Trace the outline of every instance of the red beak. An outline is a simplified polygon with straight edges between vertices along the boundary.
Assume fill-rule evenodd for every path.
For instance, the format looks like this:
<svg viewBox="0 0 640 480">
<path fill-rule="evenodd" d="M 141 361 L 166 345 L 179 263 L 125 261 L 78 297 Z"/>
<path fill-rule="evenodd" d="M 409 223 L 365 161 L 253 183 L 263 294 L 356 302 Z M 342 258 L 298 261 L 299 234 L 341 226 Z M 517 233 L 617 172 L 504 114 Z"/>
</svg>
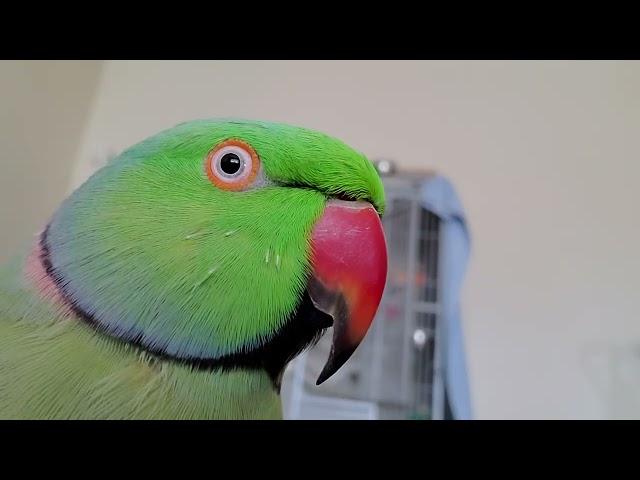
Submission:
<svg viewBox="0 0 640 480">
<path fill-rule="evenodd" d="M 327 204 L 323 214 L 316 224 L 312 236 L 312 272 L 308 287 L 310 297 L 315 307 L 333 318 L 333 343 L 329 357 L 316 383 L 321 384 L 338 370 L 351 356 L 366 335 L 378 308 L 384 289 L 387 273 L 387 254 L 386 243 L 379 215 L 370 203 L 336 200 L 331 199 Z"/>
</svg>

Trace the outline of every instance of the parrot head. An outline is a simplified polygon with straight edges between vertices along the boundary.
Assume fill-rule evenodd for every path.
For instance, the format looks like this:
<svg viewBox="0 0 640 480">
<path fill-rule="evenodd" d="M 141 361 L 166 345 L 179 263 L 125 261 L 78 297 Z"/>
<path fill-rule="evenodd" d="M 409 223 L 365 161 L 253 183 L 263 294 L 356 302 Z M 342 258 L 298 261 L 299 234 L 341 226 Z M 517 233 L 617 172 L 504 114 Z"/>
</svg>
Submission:
<svg viewBox="0 0 640 480">
<path fill-rule="evenodd" d="M 387 271 L 386 247 L 380 219 L 384 209 L 384 187 L 370 160 L 337 139 L 310 130 L 281 124 L 232 120 L 203 120 L 180 124 L 131 147 L 97 172 L 70 196 L 56 212 L 39 239 L 43 264 L 68 306 L 97 330 L 164 358 L 203 368 L 264 368 L 278 387 L 285 365 L 333 325 L 333 348 L 317 383 L 326 380 L 346 362 L 366 334 L 382 297 Z"/>
</svg>

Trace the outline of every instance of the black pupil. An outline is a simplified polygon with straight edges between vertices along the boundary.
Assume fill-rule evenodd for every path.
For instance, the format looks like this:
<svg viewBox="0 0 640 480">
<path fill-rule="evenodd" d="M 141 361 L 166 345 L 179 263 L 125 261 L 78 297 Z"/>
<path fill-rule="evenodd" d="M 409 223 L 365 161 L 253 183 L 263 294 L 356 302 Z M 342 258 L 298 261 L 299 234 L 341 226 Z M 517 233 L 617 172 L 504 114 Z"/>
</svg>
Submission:
<svg viewBox="0 0 640 480">
<path fill-rule="evenodd" d="M 220 168 L 225 174 L 232 175 L 236 173 L 240 170 L 241 165 L 241 161 L 238 155 L 234 153 L 226 153 L 221 159 L 220 164 Z"/>
</svg>

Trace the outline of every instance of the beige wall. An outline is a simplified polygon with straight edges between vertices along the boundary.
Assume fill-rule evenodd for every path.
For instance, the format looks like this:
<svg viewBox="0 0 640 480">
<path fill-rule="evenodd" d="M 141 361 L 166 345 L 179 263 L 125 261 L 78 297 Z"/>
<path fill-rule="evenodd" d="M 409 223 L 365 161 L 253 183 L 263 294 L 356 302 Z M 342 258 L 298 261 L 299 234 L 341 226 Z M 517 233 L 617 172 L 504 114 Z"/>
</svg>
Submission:
<svg viewBox="0 0 640 480">
<path fill-rule="evenodd" d="M 8 259 L 43 226 L 49 216 L 68 191 L 73 166 L 100 73 L 101 62 L 1 61 L 0 66 L 0 164 L 2 168 L 0 175 L 0 264 Z"/>
<path fill-rule="evenodd" d="M 467 208 L 474 242 L 473 254 L 464 294 L 464 316 L 475 410 L 479 418 L 602 418 L 617 415 L 640 415 L 637 401 L 623 411 L 613 411 L 612 379 L 604 352 L 616 345 L 624 347 L 640 339 L 640 262 L 636 247 L 640 241 L 640 223 L 637 212 L 640 196 L 635 185 L 640 172 L 640 62 L 345 62 L 119 62 L 106 64 L 72 183 L 76 185 L 95 167 L 90 163 L 177 122 L 200 117 L 232 116 L 282 121 L 319 129 L 341 138 L 372 157 L 386 156 L 410 167 L 435 168 L 453 180 Z M 629 385 L 639 391 L 640 383 L 632 378 Z M 604 366 L 604 377 L 593 366 Z"/>
</svg>

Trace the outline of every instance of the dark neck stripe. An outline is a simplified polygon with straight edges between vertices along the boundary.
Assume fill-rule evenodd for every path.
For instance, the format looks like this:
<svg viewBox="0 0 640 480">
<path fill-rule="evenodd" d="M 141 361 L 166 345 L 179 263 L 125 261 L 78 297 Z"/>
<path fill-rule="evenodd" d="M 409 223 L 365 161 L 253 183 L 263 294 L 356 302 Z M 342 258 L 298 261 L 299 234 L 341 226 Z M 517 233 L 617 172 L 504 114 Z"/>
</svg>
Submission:
<svg viewBox="0 0 640 480">
<path fill-rule="evenodd" d="M 169 354 L 162 349 L 144 344 L 141 334 L 131 340 L 115 336 L 110 332 L 94 317 L 77 304 L 66 290 L 64 279 L 52 264 L 48 239 L 49 225 L 46 226 L 39 239 L 41 249 L 40 260 L 47 274 L 56 287 L 64 303 L 84 323 L 115 340 L 131 345 L 161 360 L 173 362 L 199 370 L 216 371 L 226 371 L 236 369 L 265 370 L 270 377 L 276 390 L 280 390 L 282 374 L 287 364 L 306 348 L 316 343 L 327 328 L 332 325 L 332 318 L 315 308 L 306 289 L 296 309 L 272 339 L 260 347 L 215 358 L 181 357 Z"/>
</svg>

